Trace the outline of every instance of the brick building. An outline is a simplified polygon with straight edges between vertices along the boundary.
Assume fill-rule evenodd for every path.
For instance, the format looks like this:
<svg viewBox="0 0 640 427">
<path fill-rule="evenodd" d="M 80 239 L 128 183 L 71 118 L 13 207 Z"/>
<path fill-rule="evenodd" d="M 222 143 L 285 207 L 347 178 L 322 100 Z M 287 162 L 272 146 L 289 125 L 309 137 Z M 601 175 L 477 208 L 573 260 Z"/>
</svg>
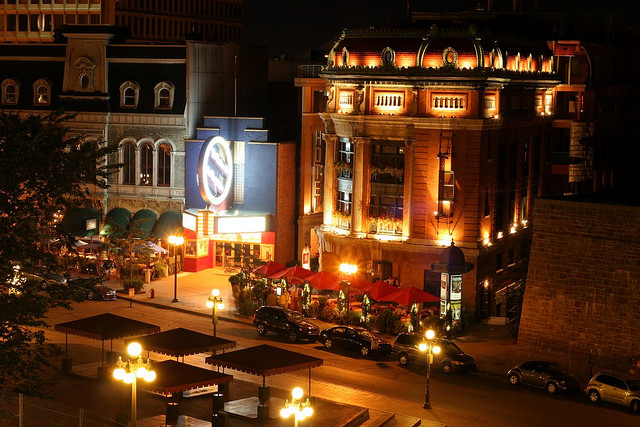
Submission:
<svg viewBox="0 0 640 427">
<path fill-rule="evenodd" d="M 637 309 L 640 303 L 640 207 L 585 200 L 579 201 L 538 199 L 535 209 L 530 263 L 522 314 L 518 345 L 521 349 L 550 354 L 554 357 L 569 360 L 576 366 L 586 369 L 587 357 L 591 354 L 594 361 L 593 369 L 616 369 L 625 371 L 631 368 L 632 359 L 640 361 L 640 343 L 637 338 L 640 313 Z"/>
</svg>

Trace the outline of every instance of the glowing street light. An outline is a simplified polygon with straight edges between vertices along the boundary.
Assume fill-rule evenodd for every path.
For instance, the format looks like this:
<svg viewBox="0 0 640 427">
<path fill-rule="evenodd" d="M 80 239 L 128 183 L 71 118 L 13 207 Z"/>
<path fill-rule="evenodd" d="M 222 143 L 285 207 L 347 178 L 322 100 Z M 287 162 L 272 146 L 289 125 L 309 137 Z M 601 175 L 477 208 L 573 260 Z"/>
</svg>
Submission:
<svg viewBox="0 0 640 427">
<path fill-rule="evenodd" d="M 177 246 L 184 244 L 184 238 L 181 236 L 177 236 L 171 235 L 168 239 L 169 243 L 173 245 L 174 247 L 175 270 L 174 287 L 174 297 L 172 302 L 178 302 L 177 295 L 177 275 L 178 271 L 177 252 Z"/>
<path fill-rule="evenodd" d="M 302 399 L 304 393 L 301 387 L 295 387 L 292 391 L 292 397 L 291 402 L 287 399 L 283 408 L 281 409 L 280 414 L 282 418 L 289 418 L 289 416 L 294 415 L 294 426 L 298 427 L 298 423 L 308 417 L 312 416 L 314 412 L 308 397 L 304 403 Z"/>
<path fill-rule="evenodd" d="M 343 263 L 339 265 L 339 271 L 348 277 L 349 277 L 356 273 L 358 269 L 357 265 L 353 264 Z M 351 284 L 349 280 L 345 280 L 341 282 L 346 288 L 346 300 L 347 314 L 346 312 L 347 318 L 347 325 L 350 325 L 350 286 Z"/>
<path fill-rule="evenodd" d="M 425 395 L 425 400 L 423 406 L 424 409 L 431 409 L 430 398 L 430 385 L 429 387 L 431 366 L 433 362 L 433 354 L 439 354 L 441 350 L 439 346 L 435 345 L 434 338 L 436 333 L 432 330 L 426 330 L 425 336 L 428 342 L 419 344 L 419 350 L 423 352 L 427 351 L 427 375 Z"/>
<path fill-rule="evenodd" d="M 222 297 L 220 297 L 220 293 L 219 289 L 213 289 L 208 297 L 206 304 L 206 306 L 212 309 L 213 336 L 216 337 L 216 331 L 218 320 L 218 310 L 224 308 L 224 305 Z"/>
<path fill-rule="evenodd" d="M 156 372 L 151 369 L 150 359 L 145 362 L 141 357 L 142 349 L 140 344 L 136 342 L 131 342 L 127 348 L 127 352 L 133 359 L 123 362 L 121 355 L 116 363 L 117 367 L 113 372 L 113 376 L 116 380 L 123 381 L 124 383 L 132 385 L 131 410 L 131 426 L 135 427 L 137 422 L 137 378 L 143 379 L 147 382 L 153 382 L 156 378 Z"/>
</svg>

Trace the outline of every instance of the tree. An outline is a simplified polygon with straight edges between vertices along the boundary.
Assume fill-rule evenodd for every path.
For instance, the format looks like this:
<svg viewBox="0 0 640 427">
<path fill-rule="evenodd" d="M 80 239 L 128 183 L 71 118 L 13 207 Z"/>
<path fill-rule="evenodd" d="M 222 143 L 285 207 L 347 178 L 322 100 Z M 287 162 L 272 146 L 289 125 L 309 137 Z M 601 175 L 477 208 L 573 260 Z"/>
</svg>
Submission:
<svg viewBox="0 0 640 427">
<path fill-rule="evenodd" d="M 44 116 L 10 114 L 4 113 L 0 115 L 0 168 L 4 177 L 0 181 L 0 251 L 0 351 L 0 392 L 11 391 L 39 394 L 46 383 L 39 374 L 49 367 L 49 358 L 59 352 L 58 348 L 46 342 L 43 331 L 37 329 L 47 326 L 45 316 L 51 307 L 70 307 L 70 302 L 81 298 L 74 290 L 63 286 L 50 286 L 44 289 L 37 283 L 26 282 L 16 288 L 9 279 L 13 276 L 12 261 L 20 261 L 25 270 L 37 264 L 51 264 L 55 259 L 46 250 L 46 241 L 57 216 L 68 209 L 87 203 L 90 195 L 88 185 L 107 188 L 106 178 L 121 165 L 106 165 L 107 154 L 115 151 L 116 147 L 101 147 L 95 144 L 81 144 L 82 136 L 70 136 L 66 124 L 74 116 L 57 113 Z M 60 236 L 71 251 L 73 236 Z"/>
</svg>

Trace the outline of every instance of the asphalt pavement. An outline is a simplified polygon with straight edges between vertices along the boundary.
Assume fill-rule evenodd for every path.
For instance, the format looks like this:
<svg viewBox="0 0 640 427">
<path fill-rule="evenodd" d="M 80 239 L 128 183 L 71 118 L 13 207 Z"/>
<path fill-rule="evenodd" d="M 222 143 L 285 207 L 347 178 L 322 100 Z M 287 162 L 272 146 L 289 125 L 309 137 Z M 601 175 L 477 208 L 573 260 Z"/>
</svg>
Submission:
<svg viewBox="0 0 640 427">
<path fill-rule="evenodd" d="M 237 315 L 228 274 L 221 268 L 211 268 L 198 272 L 179 272 L 177 278 L 173 275 L 152 281 L 144 285 L 143 292 L 134 296 L 132 304 L 144 304 L 211 317 L 211 309 L 206 307 L 207 298 L 213 289 L 218 289 L 225 305 L 218 313 L 220 319 L 230 321 L 251 324 L 251 317 Z M 554 358 L 552 354 L 542 355 L 524 351 L 518 349 L 516 340 L 510 335 L 503 318 L 491 318 L 486 321 L 471 325 L 464 334 L 454 340 L 463 350 L 474 357 L 478 365 L 478 372 L 504 377 L 506 382 L 506 374 L 509 369 L 526 360 L 533 359 L 542 359 L 554 361 L 570 371 L 576 373 L 576 367 L 569 366 L 561 360 Z M 116 290 L 121 289 L 121 281 L 112 277 L 104 283 Z M 310 320 L 322 329 L 334 326 L 333 324 L 316 319 Z M 378 334 L 392 343 L 395 337 L 390 335 Z M 588 381 L 588 378 L 579 378 L 582 372 L 578 372 L 578 380 L 582 383 Z M 119 298 L 129 299 L 126 294 L 119 293 Z"/>
</svg>

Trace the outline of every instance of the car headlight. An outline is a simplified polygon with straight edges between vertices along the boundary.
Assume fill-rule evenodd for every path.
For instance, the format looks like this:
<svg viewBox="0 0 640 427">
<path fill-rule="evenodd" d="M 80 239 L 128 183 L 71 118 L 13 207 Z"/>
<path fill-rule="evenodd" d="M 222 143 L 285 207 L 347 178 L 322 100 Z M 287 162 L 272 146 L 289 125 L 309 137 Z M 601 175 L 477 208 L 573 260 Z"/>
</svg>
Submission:
<svg viewBox="0 0 640 427">
<path fill-rule="evenodd" d="M 456 361 L 452 361 L 452 364 L 455 365 L 462 365 L 463 363 L 464 362 Z"/>
</svg>

